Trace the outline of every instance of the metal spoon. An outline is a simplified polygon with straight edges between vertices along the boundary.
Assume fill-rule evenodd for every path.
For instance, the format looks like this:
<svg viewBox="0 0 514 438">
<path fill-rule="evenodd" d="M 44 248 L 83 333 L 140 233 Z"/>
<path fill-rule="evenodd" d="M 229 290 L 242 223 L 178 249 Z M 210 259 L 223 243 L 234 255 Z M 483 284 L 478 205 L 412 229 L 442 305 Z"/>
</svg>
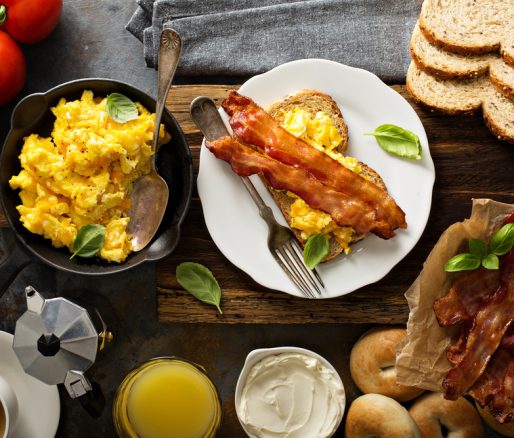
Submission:
<svg viewBox="0 0 514 438">
<path fill-rule="evenodd" d="M 131 243 L 133 251 L 138 251 L 144 248 L 153 238 L 159 227 L 165 212 L 169 196 L 169 189 L 163 178 L 156 171 L 156 152 L 159 134 L 159 129 L 166 98 L 172 82 L 181 53 L 182 43 L 180 36 L 177 32 L 171 29 L 166 29 L 161 32 L 158 62 L 158 89 L 155 116 L 155 127 L 152 147 L 153 153 L 151 173 L 140 178 L 134 182 L 131 198 L 131 206 L 126 215 L 131 219 L 126 230 L 132 237 Z"/>
</svg>

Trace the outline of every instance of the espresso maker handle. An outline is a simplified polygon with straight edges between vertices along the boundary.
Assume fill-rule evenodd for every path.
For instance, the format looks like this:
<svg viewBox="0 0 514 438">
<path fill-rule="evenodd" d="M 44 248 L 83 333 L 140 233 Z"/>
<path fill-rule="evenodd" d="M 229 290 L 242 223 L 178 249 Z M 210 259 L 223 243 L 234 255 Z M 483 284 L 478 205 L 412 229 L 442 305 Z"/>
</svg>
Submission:
<svg viewBox="0 0 514 438">
<path fill-rule="evenodd" d="M 77 398 L 80 402 L 85 410 L 94 418 L 100 417 L 105 406 L 105 397 L 101 389 L 100 385 L 95 382 L 91 382 L 86 378 L 82 372 L 73 370 L 67 373 L 64 383 L 65 387 L 72 398 Z"/>
</svg>

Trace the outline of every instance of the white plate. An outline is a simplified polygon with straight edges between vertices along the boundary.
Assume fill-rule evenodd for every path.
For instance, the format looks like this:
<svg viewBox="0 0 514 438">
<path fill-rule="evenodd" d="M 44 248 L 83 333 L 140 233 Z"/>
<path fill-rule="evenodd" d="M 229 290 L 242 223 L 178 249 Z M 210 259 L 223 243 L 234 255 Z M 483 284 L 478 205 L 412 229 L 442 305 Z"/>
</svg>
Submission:
<svg viewBox="0 0 514 438">
<path fill-rule="evenodd" d="M 60 416 L 60 402 L 57 387 L 45 384 L 25 373 L 12 348 L 13 338 L 11 334 L 0 331 L 0 375 L 9 382 L 18 399 L 19 410 L 18 419 L 10 437 L 15 438 L 53 438 L 56 433 Z"/>
<path fill-rule="evenodd" d="M 339 105 L 349 129 L 349 144 L 347 155 L 355 157 L 377 171 L 386 183 L 389 192 L 406 214 L 408 229 L 399 231 L 394 238 L 386 241 L 373 235 L 352 246 L 351 254 L 320 265 L 318 268 L 326 286 L 326 293 L 323 298 L 337 297 L 379 280 L 410 252 L 421 236 L 429 216 L 435 173 L 425 132 L 421 121 L 406 100 L 370 72 L 326 60 L 309 59 L 290 62 L 249 80 L 240 87 L 240 93 L 249 96 L 264 108 L 302 89 L 314 89 L 329 94 Z M 267 227 L 238 176 L 232 172 L 228 164 L 215 158 L 203 144 L 200 155 L 200 166 L 197 184 L 207 226 L 212 238 L 222 253 L 234 264 L 263 286 L 298 296 L 302 295 L 271 256 L 267 247 Z M 419 136 L 423 149 L 423 159 L 418 161 L 399 158 L 388 154 L 379 147 L 373 137 L 362 135 L 385 123 L 391 123 L 412 131 Z M 286 224 L 278 208 L 258 177 L 252 175 L 252 180 L 267 204 L 271 206 L 278 221 Z"/>
</svg>

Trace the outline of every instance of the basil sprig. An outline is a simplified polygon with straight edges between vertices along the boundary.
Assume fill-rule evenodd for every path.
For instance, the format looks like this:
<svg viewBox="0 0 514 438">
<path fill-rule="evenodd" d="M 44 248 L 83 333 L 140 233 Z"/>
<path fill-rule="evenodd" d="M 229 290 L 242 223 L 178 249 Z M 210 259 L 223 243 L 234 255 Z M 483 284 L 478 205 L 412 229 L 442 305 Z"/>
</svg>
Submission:
<svg viewBox="0 0 514 438">
<path fill-rule="evenodd" d="M 76 256 L 87 258 L 94 257 L 103 246 L 105 238 L 106 230 L 104 226 L 96 224 L 90 224 L 80 228 L 72 245 L 73 255 L 69 258 L 72 259 Z"/>
<path fill-rule="evenodd" d="M 118 123 L 122 124 L 137 118 L 139 114 L 136 106 L 134 102 L 127 97 L 119 93 L 113 93 L 108 95 L 106 101 L 106 109 L 108 114 L 112 119 Z"/>
<path fill-rule="evenodd" d="M 221 315 L 223 313 L 220 307 L 221 295 L 221 289 L 217 281 L 210 270 L 201 264 L 190 262 L 184 262 L 177 266 L 176 271 L 176 277 L 179 284 L 196 298 L 205 303 L 213 305 L 217 308 Z"/>
<path fill-rule="evenodd" d="M 402 157 L 410 159 L 420 160 L 422 155 L 422 148 L 419 138 L 415 133 L 392 124 L 384 124 L 377 127 L 374 132 L 363 134 L 374 136 L 382 149 L 389 153 Z"/>
<path fill-rule="evenodd" d="M 501 227 L 498 231 L 493 234 L 489 245 L 478 239 L 469 239 L 469 253 L 461 253 L 456 255 L 447 261 L 444 268 L 446 272 L 455 272 L 467 270 L 475 270 L 481 265 L 485 268 L 491 270 L 497 270 L 499 267 L 499 256 L 507 254 L 514 247 L 514 224 L 510 223 Z"/>
<path fill-rule="evenodd" d="M 329 251 L 329 242 L 327 236 L 324 234 L 320 233 L 309 237 L 305 245 L 303 256 L 305 264 L 309 269 L 313 269 L 328 255 Z"/>
</svg>

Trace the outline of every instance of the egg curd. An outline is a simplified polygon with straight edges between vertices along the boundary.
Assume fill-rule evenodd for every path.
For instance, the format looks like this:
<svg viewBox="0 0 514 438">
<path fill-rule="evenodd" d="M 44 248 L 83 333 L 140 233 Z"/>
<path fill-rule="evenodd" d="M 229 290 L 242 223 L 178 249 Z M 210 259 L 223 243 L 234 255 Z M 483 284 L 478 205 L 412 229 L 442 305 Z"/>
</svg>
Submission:
<svg viewBox="0 0 514 438">
<path fill-rule="evenodd" d="M 71 247 L 80 227 L 93 223 L 105 226 L 106 232 L 104 244 L 97 256 L 109 261 L 122 262 L 132 250 L 130 238 L 126 231 L 129 220 L 125 213 L 130 206 L 130 196 L 133 182 L 142 175 L 149 173 L 151 166 L 154 115 L 140 104 L 136 103 L 139 115 L 136 119 L 120 124 L 109 117 L 106 108 L 106 98 L 95 98 L 92 92 L 85 90 L 79 100 L 67 102 L 63 97 L 52 110 L 56 118 L 50 138 L 44 138 L 34 133 L 26 137 L 19 157 L 22 169 L 20 173 L 9 180 L 11 188 L 20 190 L 21 205 L 17 206 L 21 222 L 30 232 L 39 234 L 50 240 L 55 247 Z M 161 124 L 159 138 L 161 143 L 167 142 L 170 138 Z"/>
<path fill-rule="evenodd" d="M 314 115 L 300 108 L 295 108 L 284 113 L 282 127 L 295 136 L 300 138 L 312 146 L 321 151 L 351 170 L 359 174 L 362 172 L 362 166 L 355 158 L 344 156 L 336 149 L 343 139 L 329 115 L 323 112 L 318 112 Z M 295 199 L 290 208 L 291 226 L 301 231 L 301 238 L 305 241 L 313 235 L 321 233 L 334 236 L 347 255 L 350 251 L 350 244 L 355 230 L 350 227 L 341 227 L 336 224 L 330 215 L 320 210 L 311 208 L 307 203 L 289 191 L 287 195 Z"/>
</svg>

